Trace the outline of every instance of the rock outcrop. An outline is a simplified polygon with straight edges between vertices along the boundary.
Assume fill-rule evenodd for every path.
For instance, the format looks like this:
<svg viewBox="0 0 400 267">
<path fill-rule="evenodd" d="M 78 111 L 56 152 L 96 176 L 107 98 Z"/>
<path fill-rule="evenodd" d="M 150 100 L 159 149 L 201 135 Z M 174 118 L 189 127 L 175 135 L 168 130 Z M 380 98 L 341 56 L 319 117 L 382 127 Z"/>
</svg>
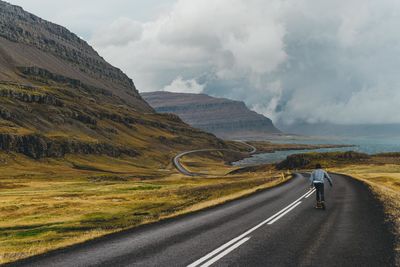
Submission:
<svg viewBox="0 0 400 267">
<path fill-rule="evenodd" d="M 34 134 L 35 135 L 19 135 L 1 134 L 0 132 L 0 150 L 17 152 L 36 159 L 47 157 L 62 157 L 66 154 L 74 153 L 75 154 L 89 154 L 106 155 L 116 157 L 120 156 L 123 154 L 133 157 L 138 155 L 138 152 L 133 149 L 129 149 L 121 147 L 116 147 L 106 143 L 91 143 L 65 139 L 63 140 L 52 140 L 43 136 Z"/>
<path fill-rule="evenodd" d="M 162 92 L 142 93 L 143 98 L 158 112 L 165 113 L 163 112 L 177 114 L 181 119 L 192 126 L 215 134 L 220 137 L 229 139 L 242 138 L 261 138 L 268 135 L 280 133 L 280 131 L 275 127 L 270 119 L 262 115 L 248 109 L 243 102 L 220 98 L 216 98 L 203 94 L 193 94 Z"/>
</svg>

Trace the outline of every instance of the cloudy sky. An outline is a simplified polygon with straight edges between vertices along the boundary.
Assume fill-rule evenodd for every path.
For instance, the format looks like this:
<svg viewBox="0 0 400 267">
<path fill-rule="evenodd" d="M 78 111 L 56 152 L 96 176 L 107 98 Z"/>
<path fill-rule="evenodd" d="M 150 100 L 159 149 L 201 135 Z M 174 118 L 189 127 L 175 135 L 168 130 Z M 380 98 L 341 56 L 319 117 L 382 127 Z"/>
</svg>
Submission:
<svg viewBox="0 0 400 267">
<path fill-rule="evenodd" d="M 35 14 L 67 27 L 94 46 L 107 60 L 127 73 L 134 81 L 139 91 L 166 90 L 184 92 L 204 92 L 214 96 L 220 96 L 245 101 L 249 107 L 270 117 L 275 121 L 289 123 L 294 121 L 348 123 L 400 123 L 400 11 L 400 1 L 396 0 L 247 0 L 101 0 L 8 0 Z"/>
</svg>

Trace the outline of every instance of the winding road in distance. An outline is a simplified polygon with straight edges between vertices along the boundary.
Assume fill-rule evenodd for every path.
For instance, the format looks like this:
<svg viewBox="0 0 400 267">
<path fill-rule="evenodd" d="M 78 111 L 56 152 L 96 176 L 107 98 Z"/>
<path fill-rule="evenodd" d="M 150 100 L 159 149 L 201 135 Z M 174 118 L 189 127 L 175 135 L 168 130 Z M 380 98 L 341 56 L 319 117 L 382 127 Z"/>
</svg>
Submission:
<svg viewBox="0 0 400 267">
<path fill-rule="evenodd" d="M 173 163 L 176 169 L 181 173 L 188 176 L 195 176 L 202 175 L 201 173 L 197 173 L 191 172 L 184 167 L 180 162 L 180 160 L 183 156 L 194 153 L 212 151 L 233 151 L 235 150 L 227 149 L 198 149 L 196 150 L 186 151 L 181 153 L 177 155 L 173 158 Z M 254 154 L 257 150 L 255 147 L 249 144 L 244 141 L 238 140 L 235 141 L 243 144 L 247 146 L 252 150 L 248 152 L 250 155 Z"/>
<path fill-rule="evenodd" d="M 375 198 L 368 187 L 360 181 L 345 176 L 333 174 L 334 187 L 326 190 L 327 211 L 313 209 L 315 193 L 309 189 L 308 177 L 300 175 L 279 186 L 256 193 L 250 196 L 208 209 L 183 216 L 117 233 L 91 241 L 31 258 L 12 264 L 14 266 L 188 266 L 192 267 L 203 266 L 369 266 L 395 266 L 394 239 L 390 224 L 386 222 L 382 205 Z"/>
</svg>

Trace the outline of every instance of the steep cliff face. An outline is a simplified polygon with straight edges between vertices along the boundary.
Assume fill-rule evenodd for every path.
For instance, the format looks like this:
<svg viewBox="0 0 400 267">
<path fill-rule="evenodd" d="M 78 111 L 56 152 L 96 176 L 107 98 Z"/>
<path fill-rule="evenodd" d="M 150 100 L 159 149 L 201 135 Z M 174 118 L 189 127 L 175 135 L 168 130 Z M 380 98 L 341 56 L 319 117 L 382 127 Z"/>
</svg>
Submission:
<svg viewBox="0 0 400 267">
<path fill-rule="evenodd" d="M 262 115 L 248 109 L 243 102 L 220 98 L 215 98 L 202 94 L 193 94 L 162 92 L 142 93 L 143 98 L 158 112 L 164 113 L 164 112 L 177 114 L 184 121 L 192 126 L 215 134 L 220 137 L 232 139 L 237 138 L 261 138 L 271 134 L 281 133 L 275 126 L 270 119 Z"/>
<path fill-rule="evenodd" d="M 13 81 L 19 81 L 23 83 L 30 83 L 33 77 L 43 78 L 43 70 L 55 76 L 67 77 L 72 80 L 78 80 L 83 84 L 106 90 L 126 100 L 128 104 L 134 105 L 138 110 L 151 111 L 150 107 L 142 100 L 131 79 L 126 76 L 120 69 L 114 67 L 108 63 L 90 46 L 84 41 L 64 27 L 51 23 L 25 11 L 20 7 L 0 1 L 0 80 Z"/>
<path fill-rule="evenodd" d="M 133 158 L 145 167 L 145 162 L 151 161 L 169 165 L 171 156 L 179 151 L 205 147 L 227 147 L 225 143 L 214 136 L 191 127 L 172 114 L 158 114 L 142 99 L 131 80 L 120 70 L 112 66 L 103 59 L 88 44 L 66 29 L 37 17 L 16 6 L 0 1 L 0 151 L 21 153 L 35 159 L 47 157 L 62 157 L 68 154 L 89 154 L 116 157 L 124 156 Z"/>
</svg>

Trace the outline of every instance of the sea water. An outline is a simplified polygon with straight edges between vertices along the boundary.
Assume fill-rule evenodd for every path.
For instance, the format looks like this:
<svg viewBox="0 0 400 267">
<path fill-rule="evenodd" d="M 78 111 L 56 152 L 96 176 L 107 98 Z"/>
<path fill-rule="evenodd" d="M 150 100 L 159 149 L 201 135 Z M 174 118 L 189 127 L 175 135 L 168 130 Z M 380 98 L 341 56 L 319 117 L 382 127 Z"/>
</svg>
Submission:
<svg viewBox="0 0 400 267">
<path fill-rule="evenodd" d="M 317 137 L 313 138 L 309 137 L 300 137 L 297 136 L 293 137 L 267 139 L 266 141 L 277 143 L 311 144 L 329 144 L 352 145 L 355 147 L 329 148 L 306 150 L 295 150 L 279 151 L 271 153 L 262 153 L 253 155 L 250 157 L 233 163 L 233 165 L 240 166 L 254 165 L 279 162 L 284 159 L 289 155 L 311 152 L 319 152 L 350 151 L 355 151 L 369 154 L 373 154 L 391 152 L 400 152 L 400 137 L 353 137 L 349 138 L 329 137 Z"/>
</svg>

